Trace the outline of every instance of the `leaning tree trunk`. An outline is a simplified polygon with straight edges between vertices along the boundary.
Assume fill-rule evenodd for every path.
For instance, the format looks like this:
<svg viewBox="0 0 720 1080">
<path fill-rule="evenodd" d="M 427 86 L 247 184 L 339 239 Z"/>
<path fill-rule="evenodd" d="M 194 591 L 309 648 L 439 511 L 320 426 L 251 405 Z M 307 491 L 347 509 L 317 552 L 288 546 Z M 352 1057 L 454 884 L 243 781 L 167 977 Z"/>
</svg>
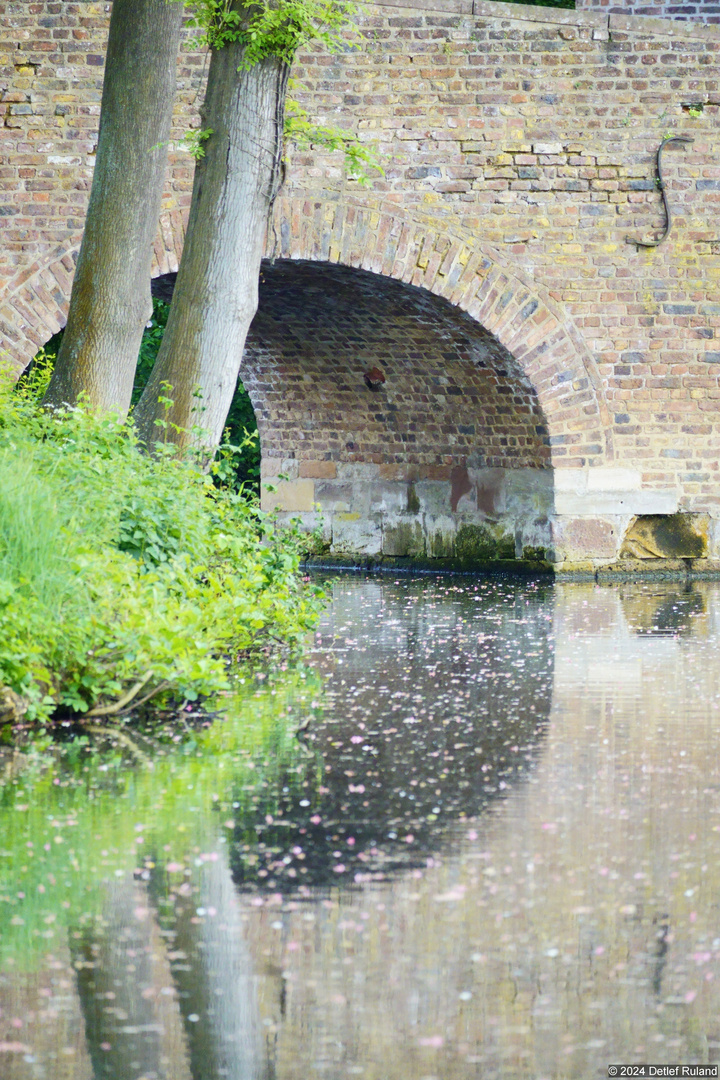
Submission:
<svg viewBox="0 0 720 1080">
<path fill-rule="evenodd" d="M 160 440 L 183 446 L 193 444 L 216 448 L 234 395 L 247 332 L 257 307 L 259 273 L 269 209 L 276 190 L 281 151 L 288 66 L 272 56 L 246 70 L 242 69 L 243 47 L 237 42 L 212 51 L 201 128 L 212 133 L 204 144 L 205 154 L 197 163 L 185 245 L 165 333 L 152 374 L 134 414 L 139 436 L 150 447 Z M 245 6 L 236 0 L 238 11 Z"/>
<path fill-rule="evenodd" d="M 114 0 L 111 16 L 96 160 L 84 234 L 71 295 L 68 321 L 44 403 L 52 407 L 76 404 L 81 393 L 93 409 L 128 412 L 142 333 L 152 310 L 150 287 L 152 244 L 157 227 L 163 188 L 174 96 L 183 7 L 173 0 Z"/>
</svg>

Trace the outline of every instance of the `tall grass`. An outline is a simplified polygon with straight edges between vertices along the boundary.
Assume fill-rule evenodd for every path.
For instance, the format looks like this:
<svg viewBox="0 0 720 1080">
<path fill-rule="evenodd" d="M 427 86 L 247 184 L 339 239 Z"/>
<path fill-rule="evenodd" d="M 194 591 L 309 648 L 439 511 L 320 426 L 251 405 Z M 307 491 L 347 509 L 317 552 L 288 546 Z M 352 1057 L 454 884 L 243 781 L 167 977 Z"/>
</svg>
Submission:
<svg viewBox="0 0 720 1080">
<path fill-rule="evenodd" d="M 0 456 L 0 580 L 14 588 L 25 600 L 42 606 L 50 617 L 59 618 L 68 602 L 78 591 L 79 584 L 68 559 L 68 544 L 58 511 L 56 494 L 47 478 L 41 479 L 36 473 L 32 453 L 6 450 Z"/>
</svg>

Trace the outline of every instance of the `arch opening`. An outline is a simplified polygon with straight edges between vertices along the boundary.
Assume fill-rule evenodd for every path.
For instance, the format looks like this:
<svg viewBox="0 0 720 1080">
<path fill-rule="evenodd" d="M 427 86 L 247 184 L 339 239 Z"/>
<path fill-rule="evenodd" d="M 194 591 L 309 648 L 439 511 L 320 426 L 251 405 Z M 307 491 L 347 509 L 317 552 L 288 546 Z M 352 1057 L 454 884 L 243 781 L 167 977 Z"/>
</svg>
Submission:
<svg viewBox="0 0 720 1080">
<path fill-rule="evenodd" d="M 321 512 L 325 550 L 338 554 L 483 561 L 512 558 L 550 547 L 553 483 L 548 425 L 535 388 L 515 357 L 477 320 L 430 291 L 361 269 L 310 260 L 280 260 L 263 264 L 259 308 L 248 338 L 240 374 L 255 408 L 262 445 L 262 475 L 273 489 L 262 488 L 263 506 L 300 519 L 310 529 Z"/>
</svg>

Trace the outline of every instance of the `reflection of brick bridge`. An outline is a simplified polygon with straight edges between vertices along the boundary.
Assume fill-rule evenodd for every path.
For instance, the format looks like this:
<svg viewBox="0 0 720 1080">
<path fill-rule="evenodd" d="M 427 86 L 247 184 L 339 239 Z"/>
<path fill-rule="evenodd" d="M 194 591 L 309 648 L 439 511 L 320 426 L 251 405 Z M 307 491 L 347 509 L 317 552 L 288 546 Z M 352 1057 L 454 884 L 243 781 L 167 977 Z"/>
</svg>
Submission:
<svg viewBox="0 0 720 1080">
<path fill-rule="evenodd" d="M 393 6 L 368 6 L 359 21 L 361 47 L 333 56 L 311 51 L 296 66 L 310 114 L 357 131 L 382 155 L 385 174 L 364 187 L 346 179 L 335 153 L 295 153 L 267 246 L 279 259 L 265 270 L 261 304 L 241 373 L 256 409 L 262 440 L 264 474 L 287 476 L 266 499 L 306 516 L 319 501 L 334 550 L 394 555 L 468 553 L 489 535 L 554 550 L 558 563 L 613 562 L 636 516 L 674 514 L 704 536 L 685 550 L 715 555 L 720 514 L 720 133 L 720 26 L 467 0 L 406 0 Z M 0 5 L 0 83 L 3 110 L 0 311 L 4 348 L 19 366 L 63 324 L 92 166 L 108 5 L 84 0 L 66 4 L 17 1 Z M 176 270 L 192 178 L 187 157 L 172 152 L 167 194 L 156 249 L 156 274 Z M 665 151 L 666 186 L 676 219 L 669 239 L 657 249 L 639 249 L 624 238 L 660 233 L 666 220 L 654 178 L 654 152 L 667 133 L 690 135 L 695 142 Z M 186 52 L 181 58 L 177 134 L 186 126 L 203 72 L 202 57 Z M 647 556 L 661 542 L 637 528 L 624 550 Z M 363 372 L 382 367 L 387 381 L 376 393 L 364 386 Z"/>
</svg>

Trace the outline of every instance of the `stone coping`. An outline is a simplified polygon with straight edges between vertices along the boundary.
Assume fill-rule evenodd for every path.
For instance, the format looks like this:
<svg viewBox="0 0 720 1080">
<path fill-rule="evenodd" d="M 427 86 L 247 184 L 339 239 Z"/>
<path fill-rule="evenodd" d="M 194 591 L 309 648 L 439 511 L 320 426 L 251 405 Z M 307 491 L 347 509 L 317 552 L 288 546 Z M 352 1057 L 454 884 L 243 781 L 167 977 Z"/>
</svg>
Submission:
<svg viewBox="0 0 720 1080">
<path fill-rule="evenodd" d="M 368 6 L 383 7 L 395 7 L 444 14 L 472 15 L 478 18 L 488 18 L 524 23 L 580 27 L 608 33 L 628 33 L 649 36 L 720 41 L 720 25 L 686 22 L 649 16 L 604 14 L 599 12 L 541 7 L 490 0 L 364 0 Z"/>
</svg>

